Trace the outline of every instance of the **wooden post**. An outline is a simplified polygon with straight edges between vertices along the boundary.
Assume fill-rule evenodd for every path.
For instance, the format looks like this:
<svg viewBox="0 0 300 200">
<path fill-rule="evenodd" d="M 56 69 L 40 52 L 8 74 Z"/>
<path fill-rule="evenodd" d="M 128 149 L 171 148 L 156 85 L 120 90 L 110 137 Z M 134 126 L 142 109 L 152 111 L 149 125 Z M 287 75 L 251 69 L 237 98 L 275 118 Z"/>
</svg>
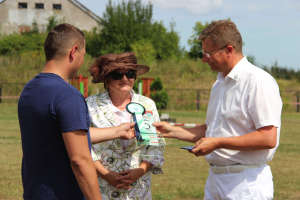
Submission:
<svg viewBox="0 0 300 200">
<path fill-rule="evenodd" d="M 197 111 L 201 110 L 200 109 L 200 90 L 197 90 L 196 101 L 196 103 Z"/>
<path fill-rule="evenodd" d="M 70 81 L 71 85 L 72 85 L 79 90 L 82 95 L 86 98 L 88 97 L 88 78 L 86 77 L 82 77 L 84 76 L 80 75 L 76 77 L 73 77 Z"/>
<path fill-rule="evenodd" d="M 151 92 L 150 89 L 151 83 L 152 83 L 154 79 L 152 78 L 148 78 L 144 77 L 140 80 L 142 80 L 143 94 L 145 96 L 150 97 Z"/>
</svg>

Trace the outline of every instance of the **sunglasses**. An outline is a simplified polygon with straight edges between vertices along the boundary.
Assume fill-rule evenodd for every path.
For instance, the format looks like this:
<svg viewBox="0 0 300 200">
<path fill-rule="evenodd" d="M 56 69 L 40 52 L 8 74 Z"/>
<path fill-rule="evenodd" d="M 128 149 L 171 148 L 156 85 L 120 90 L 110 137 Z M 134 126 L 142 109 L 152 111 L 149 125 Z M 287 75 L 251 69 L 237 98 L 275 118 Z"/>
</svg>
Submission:
<svg viewBox="0 0 300 200">
<path fill-rule="evenodd" d="M 119 80 L 123 79 L 124 75 L 129 79 L 136 79 L 137 75 L 136 71 L 134 70 L 130 70 L 126 72 L 124 72 L 114 71 L 109 74 L 108 77 L 114 80 Z"/>
</svg>

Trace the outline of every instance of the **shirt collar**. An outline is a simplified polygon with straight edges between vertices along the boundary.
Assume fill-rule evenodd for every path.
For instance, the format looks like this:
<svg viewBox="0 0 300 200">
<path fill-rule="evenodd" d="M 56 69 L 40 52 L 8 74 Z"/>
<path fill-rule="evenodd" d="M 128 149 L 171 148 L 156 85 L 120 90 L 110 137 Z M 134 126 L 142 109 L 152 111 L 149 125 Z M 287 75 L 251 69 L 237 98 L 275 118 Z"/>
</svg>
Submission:
<svg viewBox="0 0 300 200">
<path fill-rule="evenodd" d="M 247 62 L 247 58 L 245 57 L 243 57 L 233 68 L 226 77 L 223 77 L 223 74 L 221 73 L 218 74 L 218 79 L 221 80 L 225 80 L 229 79 L 229 78 L 233 80 L 238 81 L 243 69 L 242 70 L 242 66 L 246 63 L 244 62 Z"/>
</svg>

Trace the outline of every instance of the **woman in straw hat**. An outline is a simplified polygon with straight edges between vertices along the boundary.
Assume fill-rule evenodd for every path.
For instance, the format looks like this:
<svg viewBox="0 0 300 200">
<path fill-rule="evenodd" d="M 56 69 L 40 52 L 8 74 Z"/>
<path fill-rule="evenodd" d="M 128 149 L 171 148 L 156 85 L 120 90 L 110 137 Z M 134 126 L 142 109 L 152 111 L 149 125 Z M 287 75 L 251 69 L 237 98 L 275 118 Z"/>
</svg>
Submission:
<svg viewBox="0 0 300 200">
<path fill-rule="evenodd" d="M 114 199 L 127 200 L 134 199 L 145 200 L 152 199 L 151 194 L 151 174 L 158 174 L 163 173 L 161 169 L 164 161 L 163 154 L 165 144 L 164 139 L 160 138 L 161 146 L 155 146 L 139 145 L 135 138 L 128 140 L 112 136 L 105 141 L 93 145 L 93 150 L 92 154 L 96 167 L 98 173 L 100 177 L 99 182 L 103 200 Z M 141 75 L 149 71 L 149 67 L 144 65 L 137 64 L 136 56 L 132 53 L 124 53 L 120 54 L 109 54 L 99 57 L 91 67 L 90 72 L 93 78 L 93 83 L 104 83 L 105 92 L 87 98 L 87 102 L 91 120 L 92 127 L 105 128 L 117 126 L 123 123 L 132 122 L 131 114 L 126 111 L 126 105 L 131 102 L 135 102 L 141 104 L 145 107 L 146 111 L 152 113 L 155 121 L 159 122 L 159 117 L 155 103 L 150 99 L 144 96 L 136 94 L 133 90 L 134 83 L 137 76 Z"/>
</svg>

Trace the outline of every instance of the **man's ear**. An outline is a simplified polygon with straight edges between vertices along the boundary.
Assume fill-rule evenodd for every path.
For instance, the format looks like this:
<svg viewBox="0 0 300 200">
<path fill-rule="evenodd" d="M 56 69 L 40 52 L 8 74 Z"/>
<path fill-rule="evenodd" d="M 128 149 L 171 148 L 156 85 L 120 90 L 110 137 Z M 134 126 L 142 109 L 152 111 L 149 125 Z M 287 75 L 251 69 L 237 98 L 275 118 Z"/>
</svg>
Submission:
<svg viewBox="0 0 300 200">
<path fill-rule="evenodd" d="M 234 49 L 232 45 L 228 45 L 226 48 L 226 50 L 230 53 L 232 53 Z"/>
<path fill-rule="evenodd" d="M 78 47 L 79 46 L 75 45 L 70 49 L 69 54 L 69 59 L 71 63 L 75 58 L 75 55 L 78 49 Z"/>
</svg>

